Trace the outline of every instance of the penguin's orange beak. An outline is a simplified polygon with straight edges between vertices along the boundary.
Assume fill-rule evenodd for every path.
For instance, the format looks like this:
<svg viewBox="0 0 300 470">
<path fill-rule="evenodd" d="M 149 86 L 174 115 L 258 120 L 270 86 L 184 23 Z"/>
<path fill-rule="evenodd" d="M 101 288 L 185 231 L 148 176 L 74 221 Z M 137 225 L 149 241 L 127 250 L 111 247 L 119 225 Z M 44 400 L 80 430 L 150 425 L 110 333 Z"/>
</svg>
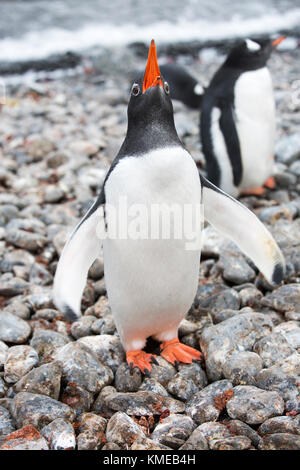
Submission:
<svg viewBox="0 0 300 470">
<path fill-rule="evenodd" d="M 162 80 L 161 79 L 160 72 L 157 60 L 156 48 L 154 40 L 152 39 L 149 50 L 148 59 L 145 71 L 143 85 L 143 94 L 148 88 L 159 85 L 163 88 Z"/>
<path fill-rule="evenodd" d="M 286 39 L 286 36 L 281 36 L 272 41 L 272 45 L 275 47 L 279 45 L 282 41 Z"/>
</svg>

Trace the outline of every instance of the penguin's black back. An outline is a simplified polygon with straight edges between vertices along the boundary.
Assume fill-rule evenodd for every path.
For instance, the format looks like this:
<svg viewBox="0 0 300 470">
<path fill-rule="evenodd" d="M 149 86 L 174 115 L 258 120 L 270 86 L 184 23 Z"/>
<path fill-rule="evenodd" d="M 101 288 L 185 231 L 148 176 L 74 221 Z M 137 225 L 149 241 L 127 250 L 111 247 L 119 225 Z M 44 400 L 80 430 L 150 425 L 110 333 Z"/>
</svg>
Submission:
<svg viewBox="0 0 300 470">
<path fill-rule="evenodd" d="M 203 95 L 195 93 L 195 86 L 200 85 L 198 81 L 187 72 L 186 69 L 174 63 L 168 63 L 170 64 L 161 65 L 160 70 L 165 79 L 168 83 L 170 87 L 170 94 L 172 99 L 178 100 L 182 102 L 187 106 L 194 109 L 200 109 Z"/>
</svg>

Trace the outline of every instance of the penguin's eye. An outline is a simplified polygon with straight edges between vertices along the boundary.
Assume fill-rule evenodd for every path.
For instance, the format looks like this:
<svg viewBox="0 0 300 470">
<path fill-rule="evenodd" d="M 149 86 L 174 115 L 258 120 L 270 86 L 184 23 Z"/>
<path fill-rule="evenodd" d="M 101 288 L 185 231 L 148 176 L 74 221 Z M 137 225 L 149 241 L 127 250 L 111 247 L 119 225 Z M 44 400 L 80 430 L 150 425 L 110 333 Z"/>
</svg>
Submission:
<svg viewBox="0 0 300 470">
<path fill-rule="evenodd" d="M 166 82 L 164 82 L 164 89 L 167 95 L 168 93 L 169 95 L 170 89 L 169 88 L 169 84 Z"/>
<path fill-rule="evenodd" d="M 134 83 L 131 90 L 131 94 L 134 96 L 138 96 L 140 92 L 140 86 L 136 83 Z"/>
</svg>

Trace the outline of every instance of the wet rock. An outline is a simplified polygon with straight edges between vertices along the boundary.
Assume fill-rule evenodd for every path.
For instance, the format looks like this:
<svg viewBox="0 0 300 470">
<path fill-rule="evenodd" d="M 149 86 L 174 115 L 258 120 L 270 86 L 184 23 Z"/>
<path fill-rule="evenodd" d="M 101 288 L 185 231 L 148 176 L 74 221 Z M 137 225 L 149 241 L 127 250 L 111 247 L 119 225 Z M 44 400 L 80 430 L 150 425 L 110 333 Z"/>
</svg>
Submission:
<svg viewBox="0 0 300 470">
<path fill-rule="evenodd" d="M 225 407 L 227 402 L 233 395 L 232 387 L 232 383 L 227 380 L 223 380 L 214 382 L 195 394 L 187 404 L 186 408 L 186 412 L 198 425 L 209 421 L 216 421 L 218 418 L 221 412 Z"/>
<path fill-rule="evenodd" d="M 272 322 L 261 313 L 252 312 L 248 313 L 244 313 L 240 315 L 236 315 L 216 325 L 205 329 L 202 334 L 200 341 L 201 349 L 205 357 L 207 375 L 210 380 L 217 380 L 223 377 L 223 365 L 226 360 L 234 351 L 243 349 L 248 350 L 252 349 L 254 343 L 272 331 Z"/>
<path fill-rule="evenodd" d="M 106 438 L 108 442 L 113 442 L 122 447 L 127 445 L 131 446 L 135 440 L 139 439 L 144 439 L 146 436 L 142 429 L 135 421 L 122 411 L 119 411 L 112 416 L 109 421 L 107 427 L 106 434 Z"/>
<path fill-rule="evenodd" d="M 223 367 L 223 373 L 225 378 L 228 379 L 235 385 L 255 384 L 255 378 L 258 373 L 262 368 L 263 365 L 260 356 L 253 352 L 247 351 L 242 351 L 240 352 L 236 351 L 224 362 Z"/>
<path fill-rule="evenodd" d="M 99 335 L 106 335 L 104 334 L 112 335 L 116 332 L 116 328 L 112 314 L 106 314 L 104 318 L 98 319 L 96 319 L 91 326 L 91 329 L 92 333 Z"/>
<path fill-rule="evenodd" d="M 139 369 L 135 367 L 131 375 L 130 370 L 126 363 L 122 363 L 118 368 L 115 375 L 115 386 L 118 392 L 136 392 L 140 388 L 142 381 L 142 375 Z"/>
<path fill-rule="evenodd" d="M 31 329 L 27 322 L 10 313 L 6 311 L 0 311 L 0 340 L 15 344 L 21 344 L 26 342 L 31 332 Z"/>
<path fill-rule="evenodd" d="M 55 355 L 55 359 L 59 360 L 63 365 L 63 369 L 62 378 L 65 383 L 73 383 L 89 392 L 94 393 L 98 392 L 105 386 L 111 383 L 113 379 L 113 374 L 109 367 L 105 366 L 97 359 L 97 355 L 88 347 L 82 343 L 76 342 L 67 344 L 58 350 Z"/>
<path fill-rule="evenodd" d="M 256 342 L 253 348 L 254 351 L 262 358 L 264 367 L 267 368 L 271 366 L 280 360 L 290 356 L 295 350 L 290 346 L 288 342 L 285 338 L 281 333 L 272 333 Z"/>
<path fill-rule="evenodd" d="M 0 279 L 0 296 L 7 297 L 11 297 L 25 293 L 27 288 L 28 288 L 28 282 L 27 282 L 20 278 L 14 277 L 11 278 L 7 280 L 3 279 L 3 275 Z"/>
<path fill-rule="evenodd" d="M 216 441 L 209 441 L 209 445 L 211 450 L 245 450 L 250 449 L 252 444 L 250 439 L 244 436 L 237 436 L 235 437 L 229 437 L 221 439 L 217 439 Z"/>
<path fill-rule="evenodd" d="M 58 401 L 60 390 L 62 370 L 62 365 L 59 361 L 55 361 L 50 363 L 46 364 L 32 370 L 22 377 L 14 386 L 14 391 L 17 393 L 23 391 L 32 393 L 45 395 L 50 397 Z"/>
<path fill-rule="evenodd" d="M 4 342 L 0 340 L 0 371 L 2 370 L 5 362 L 8 349 L 8 347 Z"/>
<path fill-rule="evenodd" d="M 13 422 L 13 421 L 9 412 L 5 407 L 0 406 L 0 436 L 3 436 L 12 433 L 15 429 Z"/>
<path fill-rule="evenodd" d="M 28 305 L 27 305 L 20 300 L 20 301 L 15 300 L 17 301 L 10 301 L 7 306 L 5 310 L 14 315 L 24 320 L 26 320 L 30 318 L 31 311 Z"/>
<path fill-rule="evenodd" d="M 138 439 L 134 441 L 130 448 L 130 450 L 168 450 L 171 448 L 170 447 L 163 445 L 153 441 L 153 440 L 146 438 L 138 438 Z"/>
<path fill-rule="evenodd" d="M 33 425 L 27 425 L 10 434 L 6 436 L 3 442 L 0 441 L 0 450 L 48 450 L 48 446 L 46 441 L 37 430 Z"/>
<path fill-rule="evenodd" d="M 207 440 L 204 435 L 199 429 L 199 427 L 194 430 L 190 436 L 186 441 L 179 449 L 180 450 L 208 450 L 208 445 Z"/>
<path fill-rule="evenodd" d="M 280 393 L 284 400 L 293 400 L 297 398 L 299 391 L 297 384 L 297 378 L 289 375 L 284 372 L 280 367 L 274 366 L 273 367 L 266 369 L 260 371 L 256 378 L 256 385 L 261 388 L 265 390 L 274 391 Z"/>
<path fill-rule="evenodd" d="M 224 423 L 229 431 L 230 431 L 231 435 L 236 436 L 245 436 L 250 439 L 250 440 L 255 447 L 256 447 L 260 444 L 261 440 L 260 435 L 259 437 L 258 433 L 245 423 L 241 421 L 237 420 L 231 420 L 225 423 Z"/>
<path fill-rule="evenodd" d="M 125 352 L 119 338 L 115 336 L 107 335 L 101 335 L 99 336 L 89 336 L 79 339 L 78 342 L 85 345 L 93 351 L 101 362 L 110 368 L 115 372 L 118 367 L 125 359 Z"/>
<path fill-rule="evenodd" d="M 38 429 L 40 429 L 51 422 L 58 418 L 62 418 L 69 419 L 71 422 L 74 418 L 74 411 L 68 406 L 49 397 L 42 395 L 24 392 L 16 393 L 11 406 L 12 415 L 18 427 L 21 427 L 30 424 L 34 425 Z"/>
<path fill-rule="evenodd" d="M 228 309 L 235 310 L 239 310 L 240 304 L 238 293 L 233 289 L 226 289 L 214 295 L 209 296 L 205 300 L 201 301 L 200 306 L 209 310 L 212 314 L 216 313 L 221 310 Z"/>
<path fill-rule="evenodd" d="M 35 252 L 39 250 L 45 246 L 48 240 L 43 236 L 39 234 L 28 232 L 24 230 L 14 229 L 10 229 L 12 230 L 7 231 L 6 237 L 6 241 L 17 247 L 22 248 L 31 252 Z"/>
<path fill-rule="evenodd" d="M 208 443 L 208 444 L 210 448 L 210 442 L 214 442 L 216 440 L 226 438 L 231 436 L 230 432 L 224 424 L 215 422 L 207 422 L 198 426 L 197 430 L 204 436 Z"/>
<path fill-rule="evenodd" d="M 281 312 L 294 311 L 300 311 L 300 284 L 287 284 L 276 289 L 271 293 L 265 296 L 261 301 L 262 305 L 269 307 Z"/>
<path fill-rule="evenodd" d="M 63 190 L 59 187 L 55 185 L 48 185 L 50 186 L 45 187 L 44 194 L 44 198 L 45 202 L 50 203 L 55 203 L 60 201 L 64 198 L 65 194 Z"/>
<path fill-rule="evenodd" d="M 75 450 L 76 442 L 74 429 L 70 422 L 61 418 L 59 418 L 54 420 L 49 424 L 41 429 L 41 433 L 47 441 L 49 446 L 51 450 Z"/>
<path fill-rule="evenodd" d="M 157 364 L 153 364 L 150 373 L 150 377 L 156 380 L 162 385 L 165 387 L 170 380 L 175 376 L 176 372 L 176 371 L 175 367 L 160 356 L 158 356 L 155 360 L 159 363 Z"/>
<path fill-rule="evenodd" d="M 47 361 L 53 361 L 56 351 L 70 342 L 69 338 L 59 333 L 49 330 L 36 329 L 32 338 L 30 344 L 37 352 L 40 358 L 40 362 Z"/>
<path fill-rule="evenodd" d="M 275 433 L 263 437 L 262 442 L 259 447 L 260 450 L 300 450 L 300 437 L 293 434 L 285 433 Z"/>
<path fill-rule="evenodd" d="M 234 419 L 238 419 L 252 425 L 263 423 L 267 419 L 282 414 L 284 410 L 284 402 L 280 394 L 276 392 L 265 391 L 253 386 L 245 386 L 238 386 L 234 388 L 234 395 L 228 402 L 226 406 L 227 411 L 230 417 Z"/>
<path fill-rule="evenodd" d="M 242 255 L 237 255 L 234 253 L 230 253 L 225 255 L 221 254 L 220 258 L 219 263 L 223 271 L 223 278 L 227 281 L 234 284 L 242 284 L 247 282 L 251 282 L 255 278 L 256 272 L 251 268 Z"/>
<path fill-rule="evenodd" d="M 262 435 L 278 433 L 287 433 L 300 435 L 300 415 L 294 416 L 296 417 L 290 416 L 280 416 L 268 419 L 259 427 L 258 432 Z"/>
<path fill-rule="evenodd" d="M 276 326 L 274 329 L 274 331 L 282 334 L 287 341 L 290 346 L 295 349 L 299 349 L 300 347 L 300 329 L 299 324 L 295 321 L 288 321 Z"/>
<path fill-rule="evenodd" d="M 166 389 L 156 380 L 152 378 L 145 378 L 142 383 L 140 387 L 140 390 L 149 391 L 159 395 L 166 396 L 166 397 L 169 396 L 169 395 Z"/>
<path fill-rule="evenodd" d="M 9 349 L 6 357 L 6 361 L 4 367 L 4 378 L 7 383 L 14 383 L 21 379 L 28 372 L 36 365 L 38 364 L 39 360 L 37 352 L 33 348 L 29 346 L 14 346 Z"/>
<path fill-rule="evenodd" d="M 181 400 L 186 401 L 190 400 L 198 391 L 204 388 L 207 384 L 207 379 L 205 373 L 199 364 L 194 363 L 192 364 L 181 365 L 179 372 L 168 382 L 167 389 L 172 395 Z"/>
<path fill-rule="evenodd" d="M 98 280 L 102 278 L 104 274 L 104 263 L 102 258 L 97 258 L 94 262 L 90 268 L 88 273 L 88 277 L 94 280 Z"/>
<path fill-rule="evenodd" d="M 129 415 L 139 416 L 152 415 L 160 415 L 167 410 L 171 413 L 179 413 L 184 412 L 185 408 L 183 403 L 170 397 L 161 396 L 147 391 L 140 391 L 125 393 L 119 392 L 108 395 L 105 402 L 106 406 L 116 411 L 123 411 Z"/>
<path fill-rule="evenodd" d="M 291 221 L 297 216 L 298 210 L 296 206 L 292 202 L 290 203 L 284 204 L 276 206 L 264 208 L 257 212 L 257 214 L 262 222 L 266 223 L 273 224 L 279 219 L 282 218 Z"/>
<path fill-rule="evenodd" d="M 236 310 L 224 309 L 226 310 L 222 310 L 216 313 L 213 313 L 212 316 L 214 324 L 220 323 L 240 313 L 241 312 Z"/>
<path fill-rule="evenodd" d="M 28 154 L 32 157 L 33 161 L 37 161 L 41 160 L 51 152 L 56 149 L 54 143 L 47 139 L 43 138 L 38 138 L 27 143 L 27 150 Z"/>
<path fill-rule="evenodd" d="M 3 379 L 0 376 L 0 399 L 4 397 L 6 393 L 6 386 Z"/>
<path fill-rule="evenodd" d="M 195 427 L 195 425 L 190 417 L 186 416 L 178 415 L 171 415 L 165 418 L 164 418 L 162 422 L 157 425 L 151 436 L 153 440 L 170 447 L 176 449 L 181 446 L 184 442 L 190 435 Z"/>
<path fill-rule="evenodd" d="M 300 139 L 298 134 L 292 134 L 290 135 L 285 135 L 280 139 L 276 145 L 275 153 L 277 158 L 279 162 L 287 164 L 291 163 L 299 158 L 300 148 Z"/>
<path fill-rule="evenodd" d="M 241 290 L 239 293 L 240 302 L 242 307 L 248 306 L 254 308 L 258 307 L 260 303 L 260 301 L 263 296 L 263 295 L 260 290 L 259 291 L 256 287 L 252 286 Z"/>
<path fill-rule="evenodd" d="M 53 277 L 49 272 L 42 264 L 36 263 L 34 264 L 33 264 L 30 271 L 29 280 L 31 284 L 40 285 L 49 285 L 53 281 Z"/>
<path fill-rule="evenodd" d="M 92 333 L 92 326 L 95 321 L 96 321 L 96 317 L 89 315 L 88 316 L 84 316 L 78 321 L 73 323 L 71 328 L 71 332 L 72 336 L 76 339 L 86 336 L 91 335 Z"/>
</svg>

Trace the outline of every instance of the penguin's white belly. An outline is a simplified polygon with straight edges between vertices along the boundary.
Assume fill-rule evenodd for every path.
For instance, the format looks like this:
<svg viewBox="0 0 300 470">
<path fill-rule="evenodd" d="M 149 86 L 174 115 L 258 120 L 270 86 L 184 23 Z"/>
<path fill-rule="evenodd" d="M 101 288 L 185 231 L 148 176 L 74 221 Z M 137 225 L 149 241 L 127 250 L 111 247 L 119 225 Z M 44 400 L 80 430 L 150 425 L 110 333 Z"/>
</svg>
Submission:
<svg viewBox="0 0 300 470">
<path fill-rule="evenodd" d="M 265 66 L 264 68 L 254 71 L 243 73 L 237 81 L 235 87 L 235 104 L 236 124 L 241 150 L 243 174 L 240 190 L 252 189 L 260 186 L 272 175 L 274 151 L 275 133 L 275 107 L 271 77 L 268 70 Z"/>
<path fill-rule="evenodd" d="M 107 238 L 103 243 L 106 285 L 109 300 L 121 340 L 126 350 L 141 349 L 144 345 L 147 337 L 153 336 L 160 340 L 172 339 L 176 336 L 178 325 L 192 304 L 197 289 L 199 268 L 200 250 L 186 250 L 186 239 L 136 239 L 129 238 L 123 239 L 117 238 Z M 184 204 L 199 205 L 201 198 L 199 173 L 192 158 L 183 148 L 173 147 L 154 151 L 142 156 L 125 158 L 120 161 L 110 175 L 105 186 L 106 204 L 115 207 L 118 217 L 124 209 L 119 206 L 120 199 L 125 197 L 128 209 L 134 204 L 140 204 L 140 209 L 155 204 L 177 205 L 183 207 Z M 108 213 L 107 222 L 109 228 L 111 221 Z"/>
</svg>

